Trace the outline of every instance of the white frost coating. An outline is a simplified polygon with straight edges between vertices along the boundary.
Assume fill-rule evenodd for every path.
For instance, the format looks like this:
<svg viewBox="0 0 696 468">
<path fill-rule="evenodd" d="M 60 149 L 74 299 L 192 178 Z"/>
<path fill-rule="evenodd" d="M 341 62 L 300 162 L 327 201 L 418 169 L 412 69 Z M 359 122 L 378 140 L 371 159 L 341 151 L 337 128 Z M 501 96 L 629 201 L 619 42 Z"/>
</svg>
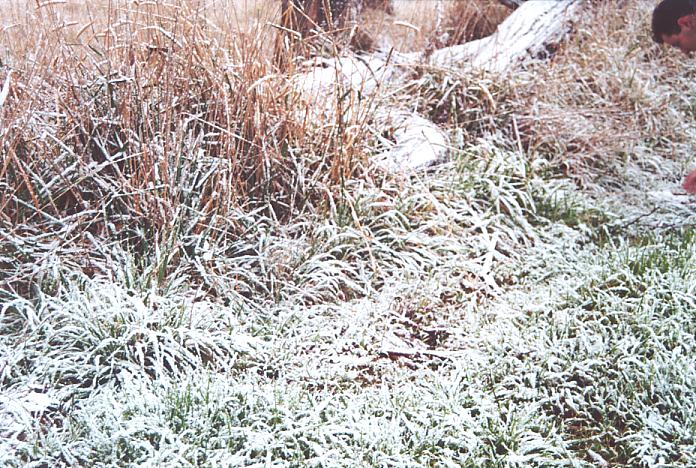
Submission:
<svg viewBox="0 0 696 468">
<path fill-rule="evenodd" d="M 547 45 L 559 42 L 567 32 L 569 22 L 577 18 L 584 4 L 584 0 L 563 0 L 559 1 L 527 1 L 505 20 L 494 34 L 482 39 L 435 51 L 430 58 L 431 65 L 468 67 L 500 72 L 533 58 L 544 52 Z"/>
<path fill-rule="evenodd" d="M 413 113 L 398 113 L 391 117 L 392 124 L 396 129 L 394 133 L 395 143 L 393 147 L 377 156 L 376 161 L 378 165 L 392 172 L 397 172 L 410 169 L 414 169 L 426 167 L 445 158 L 449 144 L 446 134 L 432 122 Z"/>
<path fill-rule="evenodd" d="M 344 107 L 343 112 L 359 112 L 361 103 L 373 98 L 378 90 L 381 83 L 389 81 L 393 76 L 395 72 L 394 68 L 387 66 L 386 62 L 378 58 L 365 58 L 354 56 L 348 56 L 337 58 L 318 58 L 303 64 L 309 71 L 293 76 L 293 85 L 301 94 L 305 108 L 306 118 L 315 119 L 323 115 L 328 116 L 334 115 L 337 110 L 338 98 Z"/>
<path fill-rule="evenodd" d="M 351 95 L 351 99 L 344 101 L 344 117 L 349 112 L 360 112 L 360 105 L 374 98 L 382 84 L 395 78 L 398 73 L 396 67 L 390 67 L 387 62 L 378 58 L 342 57 L 342 58 L 318 60 L 311 63 L 312 69 L 295 77 L 296 88 L 302 93 L 305 106 L 305 118 L 321 121 L 320 117 L 333 115 L 337 109 L 337 97 Z M 392 108 L 385 114 L 376 115 L 375 120 L 386 122 L 388 126 L 395 129 L 395 145 L 387 151 L 377 156 L 377 161 L 380 166 L 390 171 L 411 170 L 426 167 L 445 158 L 449 144 L 447 134 L 433 123 L 411 112 L 399 111 Z"/>
<path fill-rule="evenodd" d="M 24 392 L 5 389 L 4 394 L 0 394 L 0 438 L 6 438 L 13 437 L 14 435 L 23 431 L 30 426 L 36 415 L 44 412 L 50 408 L 59 404 L 58 400 L 44 393 L 35 391 Z"/>
<path fill-rule="evenodd" d="M 11 76 L 12 72 L 11 70 L 6 77 L 2 90 L 0 92 L 0 110 L 3 106 L 5 101 L 9 94 L 11 80 Z"/>
<path fill-rule="evenodd" d="M 0 405 L 2 405 L 6 411 L 17 413 L 25 412 L 32 413 L 36 413 L 45 411 L 50 407 L 58 404 L 57 400 L 44 393 L 32 391 L 22 395 L 16 395 L 13 397 L 5 395 L 0 396 Z"/>
</svg>

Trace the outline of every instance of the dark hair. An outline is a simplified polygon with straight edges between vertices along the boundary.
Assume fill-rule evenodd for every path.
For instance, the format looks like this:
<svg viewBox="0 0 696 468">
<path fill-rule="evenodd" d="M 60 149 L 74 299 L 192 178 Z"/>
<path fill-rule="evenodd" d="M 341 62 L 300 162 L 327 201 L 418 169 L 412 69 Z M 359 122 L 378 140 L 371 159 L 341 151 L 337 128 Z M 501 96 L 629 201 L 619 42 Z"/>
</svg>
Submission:
<svg viewBox="0 0 696 468">
<path fill-rule="evenodd" d="M 667 36 L 677 34 L 681 32 L 681 28 L 678 23 L 678 19 L 685 16 L 696 14 L 696 0 L 662 0 L 653 11 L 652 24 L 653 40 L 658 43 L 663 43 L 663 36 Z"/>
</svg>

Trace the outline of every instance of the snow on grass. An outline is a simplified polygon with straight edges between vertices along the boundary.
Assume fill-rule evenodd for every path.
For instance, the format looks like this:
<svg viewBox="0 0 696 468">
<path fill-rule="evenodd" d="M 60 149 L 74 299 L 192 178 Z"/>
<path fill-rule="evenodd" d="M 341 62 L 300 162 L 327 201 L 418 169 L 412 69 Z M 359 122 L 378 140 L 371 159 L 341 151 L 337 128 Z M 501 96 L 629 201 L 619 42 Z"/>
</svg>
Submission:
<svg viewBox="0 0 696 468">
<path fill-rule="evenodd" d="M 216 143 L 222 134 L 186 132 L 187 124 L 175 122 L 173 135 L 132 142 L 143 165 L 128 166 L 134 155 L 115 153 L 113 162 L 83 164 L 64 141 L 72 142 L 62 114 L 35 114 L 30 127 L 14 126 L 11 148 L 37 160 L 3 168 L 0 231 L 0 460 L 6 466 L 351 466 L 406 466 L 691 465 L 696 459 L 696 329 L 696 241 L 693 200 L 673 188 L 693 149 L 692 105 L 674 90 L 694 91 L 687 76 L 693 66 L 659 57 L 625 19 L 646 15 L 650 1 L 606 13 L 621 28 L 616 34 L 592 23 L 547 71 L 534 69 L 514 80 L 468 77 L 437 70 L 414 72 L 414 81 L 391 97 L 402 102 L 415 90 L 414 106 L 452 129 L 452 161 L 413 177 L 393 176 L 361 166 L 342 173 L 321 154 L 346 143 L 329 130 L 322 145 L 262 154 L 240 143 L 234 161 L 225 160 Z M 620 145 L 601 126 L 590 130 L 599 113 L 579 113 L 596 105 L 624 125 Z M 249 134 L 260 145 L 274 138 L 275 124 L 262 125 L 255 109 L 225 116 L 256 121 Z M 52 167 L 31 151 L 36 141 L 58 155 Z M 16 93 L 4 104 L 16 124 L 23 118 Z M 544 85 L 560 91 L 543 95 L 529 77 L 548 73 Z M 291 127 L 293 145 L 317 135 Z M 257 178 L 258 186 L 234 185 L 240 173 Z M 240 85 L 239 103 L 256 102 L 249 88 Z M 234 190 L 246 193 L 254 203 L 232 203 Z M 621 108 L 640 108 L 636 118 L 622 118 Z M 560 124 L 553 110 L 573 108 Z M 587 81 L 577 80 L 579 63 L 588 71 Z M 622 66 L 611 57 L 631 49 Z M 199 108 L 194 95 L 183 100 L 174 101 Z M 287 178 L 267 170 L 276 162 Z M 93 122 L 91 114 L 75 121 Z M 35 130 L 46 138 L 32 140 Z"/>
<path fill-rule="evenodd" d="M 19 454 L 6 461 L 81 464 L 255 464 L 272 460 L 314 465 L 377 464 L 420 465 L 581 463 L 595 458 L 632 464 L 679 463 L 693 458 L 694 347 L 694 230 L 628 239 L 599 237 L 604 225 L 585 224 L 595 219 L 616 220 L 612 214 L 586 205 L 580 194 L 572 201 L 558 201 L 558 191 L 540 192 L 541 182 L 515 183 L 515 157 L 509 154 L 491 169 L 486 183 L 468 180 L 472 165 L 490 163 L 490 153 L 462 153 L 461 172 L 443 169 L 387 198 L 381 190 L 369 191 L 345 209 L 361 215 L 336 214 L 303 240 L 310 248 L 274 296 L 264 287 L 254 297 L 215 302 L 190 296 L 184 283 L 176 288 L 136 281 L 129 287 L 62 273 L 32 301 L 14 300 L 3 307 L 3 385 L 14 404 L 3 406 L 6 453 Z M 266 250 L 298 252 L 298 244 L 271 237 Z M 544 196 L 557 203 L 543 215 L 530 200 Z M 248 264 L 248 276 L 262 273 L 265 260 L 263 254 Z M 505 235 L 522 222 L 528 234 Z M 516 211 L 520 218 L 500 215 L 503 206 Z M 495 249 L 498 241 L 505 250 L 523 253 L 509 256 Z M 348 303 L 325 300 L 345 293 Z"/>
</svg>

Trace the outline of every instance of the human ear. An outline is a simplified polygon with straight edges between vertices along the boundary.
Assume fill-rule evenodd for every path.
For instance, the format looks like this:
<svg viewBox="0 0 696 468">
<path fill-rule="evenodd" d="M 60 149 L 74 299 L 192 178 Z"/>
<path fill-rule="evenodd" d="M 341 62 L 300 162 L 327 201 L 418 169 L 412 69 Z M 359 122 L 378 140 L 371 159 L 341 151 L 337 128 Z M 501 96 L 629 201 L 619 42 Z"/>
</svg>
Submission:
<svg viewBox="0 0 696 468">
<path fill-rule="evenodd" d="M 677 23 L 681 29 L 685 29 L 690 30 L 696 29 L 696 15 L 691 14 L 687 15 L 678 18 Z"/>
</svg>

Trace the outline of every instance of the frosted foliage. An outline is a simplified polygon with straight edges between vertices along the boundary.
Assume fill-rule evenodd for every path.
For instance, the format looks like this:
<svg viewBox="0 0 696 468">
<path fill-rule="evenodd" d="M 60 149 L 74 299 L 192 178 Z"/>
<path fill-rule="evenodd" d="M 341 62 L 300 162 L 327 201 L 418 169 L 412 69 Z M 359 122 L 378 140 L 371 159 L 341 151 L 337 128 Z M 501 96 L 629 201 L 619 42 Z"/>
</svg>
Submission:
<svg viewBox="0 0 696 468">
<path fill-rule="evenodd" d="M 0 466 L 25 466 L 696 466 L 696 204 L 679 186 L 696 153 L 696 131 L 693 125 L 694 63 L 656 48 L 644 28 L 654 1 L 594 3 L 548 62 L 526 64 L 513 77 L 426 65 L 402 70 L 387 87 L 366 58 L 315 60 L 312 67 L 334 75 L 336 88 L 325 94 L 298 91 L 299 81 L 279 75 L 252 39 L 178 13 L 188 3 L 127 2 L 111 13 L 133 15 L 96 38 L 105 41 L 143 34 L 149 47 L 141 51 L 116 41 L 106 57 L 91 51 L 85 58 L 102 74 L 87 82 L 84 67 L 52 68 L 81 47 L 32 48 L 25 71 L 0 76 L 0 142 L 6 162 L 0 169 Z M 447 155 L 425 169 L 404 172 L 385 170 L 383 156 L 399 146 L 404 118 L 437 128 Z M 57 22 L 39 31 L 43 42 L 73 30 L 58 13 L 76 3 L 46 2 L 21 13 Z M 189 47 L 178 48 L 158 30 L 128 29 L 140 21 L 153 21 Z M 240 47 L 200 38 L 217 31 Z M 35 31 L 7 26 L 7 38 Z M 368 80 L 372 96 L 351 85 Z M 96 33 L 86 27 L 70 41 Z M 307 96 L 324 101 L 313 108 Z"/>
</svg>

